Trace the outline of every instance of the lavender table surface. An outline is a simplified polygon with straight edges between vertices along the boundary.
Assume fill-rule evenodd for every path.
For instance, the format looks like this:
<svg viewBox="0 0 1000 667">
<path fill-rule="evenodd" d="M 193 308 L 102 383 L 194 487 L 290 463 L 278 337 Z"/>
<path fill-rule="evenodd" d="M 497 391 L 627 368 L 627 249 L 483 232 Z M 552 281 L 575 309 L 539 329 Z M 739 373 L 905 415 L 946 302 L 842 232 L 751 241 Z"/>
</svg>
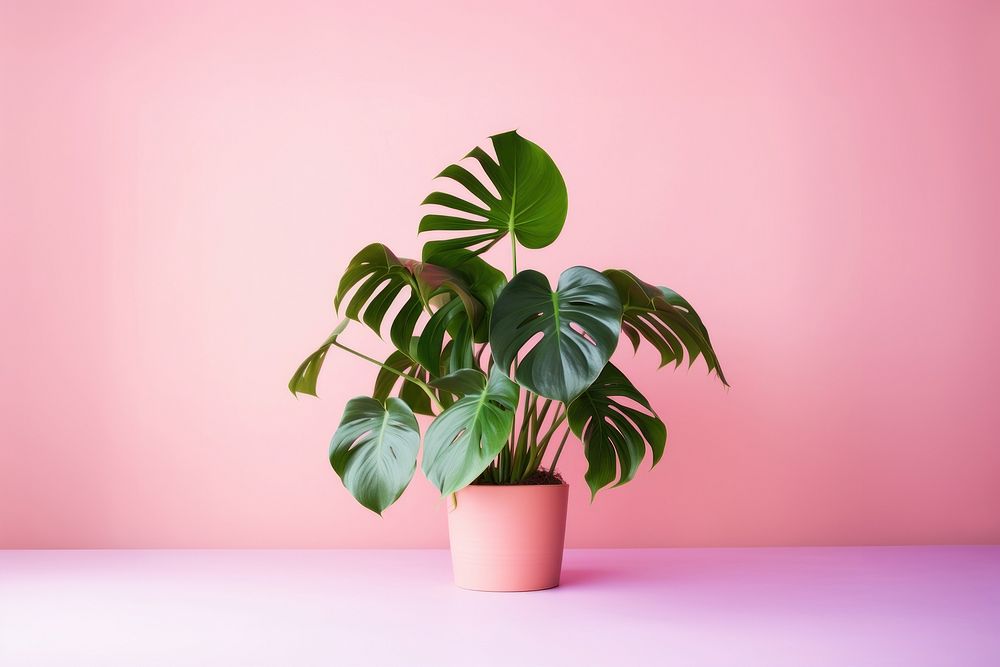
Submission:
<svg viewBox="0 0 1000 667">
<path fill-rule="evenodd" d="M 584 550 L 567 551 L 561 588 L 518 595 L 457 590 L 450 582 L 450 563 L 446 551 L 0 551 L 0 665 L 394 665 L 768 665 L 843 666 L 882 665 L 1000 665 L 1000 546 L 926 547 Z"/>
</svg>

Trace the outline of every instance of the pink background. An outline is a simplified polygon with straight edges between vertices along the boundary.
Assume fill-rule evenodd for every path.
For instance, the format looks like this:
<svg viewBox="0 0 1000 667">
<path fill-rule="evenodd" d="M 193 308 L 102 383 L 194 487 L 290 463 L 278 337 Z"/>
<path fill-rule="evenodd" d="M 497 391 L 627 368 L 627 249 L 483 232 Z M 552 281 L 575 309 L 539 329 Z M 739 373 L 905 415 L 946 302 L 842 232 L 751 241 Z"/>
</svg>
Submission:
<svg viewBox="0 0 1000 667">
<path fill-rule="evenodd" d="M 372 369 L 332 354 L 318 400 L 292 398 L 284 387 L 293 368 L 335 325 L 331 294 L 347 261 L 363 244 L 382 239 L 402 255 L 417 255 L 418 205 L 438 170 L 493 133 L 516 128 L 549 150 L 569 183 L 571 217 L 554 247 L 518 257 L 520 265 L 556 274 L 570 264 L 626 268 L 685 294 L 702 313 L 734 387 L 727 392 L 698 365 L 689 372 L 656 371 L 653 351 L 619 355 L 671 428 L 667 454 L 658 468 L 588 504 L 579 446 L 563 456 L 571 484 L 570 546 L 984 543 L 1000 541 L 1000 455 L 996 396 L 1000 214 L 1000 12 L 998 3 L 733 3 L 725 10 L 694 2 L 545 5 L 541 3 L 299 4 L 194 3 L 186 8 L 119 3 L 4 3 L 0 15 L 0 295 L 4 323 L 0 331 L 0 547 L 180 547 L 443 546 L 447 540 L 443 505 L 421 476 L 382 520 L 355 504 L 326 463 L 326 447 L 346 398 L 370 391 Z M 349 335 L 357 346 L 381 355 L 386 346 L 359 328 Z"/>
</svg>

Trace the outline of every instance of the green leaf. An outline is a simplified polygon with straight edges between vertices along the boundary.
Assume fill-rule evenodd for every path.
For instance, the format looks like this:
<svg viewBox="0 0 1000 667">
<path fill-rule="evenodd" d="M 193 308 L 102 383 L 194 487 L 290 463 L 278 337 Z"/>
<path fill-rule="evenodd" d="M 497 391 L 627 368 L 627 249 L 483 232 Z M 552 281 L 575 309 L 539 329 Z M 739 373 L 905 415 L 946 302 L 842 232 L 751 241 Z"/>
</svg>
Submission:
<svg viewBox="0 0 1000 667">
<path fill-rule="evenodd" d="M 456 249 L 448 251 L 441 251 L 429 257 L 425 257 L 426 262 L 445 267 L 460 277 L 473 295 L 485 309 L 486 315 L 481 318 L 476 328 L 474 339 L 476 343 L 488 341 L 488 331 L 489 315 L 499 295 L 507 283 L 506 275 L 501 271 L 466 249 Z"/>
<path fill-rule="evenodd" d="M 568 422 L 573 432 L 583 443 L 588 466 L 585 478 L 593 496 L 602 488 L 618 479 L 616 486 L 626 483 L 633 478 L 644 456 L 647 444 L 652 451 L 654 466 L 665 451 L 666 427 L 653 411 L 648 401 L 614 365 L 609 362 L 594 383 L 568 407 Z M 645 410 L 638 409 L 617 399 L 633 402 Z"/>
<path fill-rule="evenodd" d="M 496 160 L 479 146 L 465 156 L 477 160 L 492 184 L 496 194 L 463 166 L 454 163 L 442 171 L 437 178 L 448 178 L 462 185 L 471 196 L 472 201 L 442 192 L 434 192 L 422 202 L 450 209 L 448 214 L 431 214 L 424 216 L 419 225 L 419 231 L 461 231 L 464 235 L 445 241 L 431 241 L 424 246 L 424 259 L 440 252 L 465 248 L 478 255 L 510 233 L 523 247 L 535 249 L 549 245 L 558 237 L 566 218 L 568 201 L 565 183 L 557 167 L 547 153 L 534 143 L 511 131 L 491 136 Z"/>
<path fill-rule="evenodd" d="M 335 300 L 337 310 L 347 300 L 345 314 L 349 318 L 363 322 L 380 335 L 383 321 L 398 296 L 405 290 L 410 294 L 394 317 L 390 327 L 390 338 L 397 349 L 411 356 L 427 369 L 435 371 L 440 366 L 445 332 L 449 332 L 453 340 L 459 340 L 468 350 L 455 350 L 456 359 L 461 352 L 471 359 L 471 347 L 475 329 L 484 326 L 486 311 L 465 280 L 459 273 L 438 265 L 399 258 L 386 245 L 375 243 L 364 248 L 351 261 L 340 282 Z M 416 329 L 425 312 L 432 311 L 419 337 L 421 341 L 415 346 L 411 343 Z"/>
<path fill-rule="evenodd" d="M 622 306 L 613 284 L 599 272 L 585 267 L 574 267 L 562 272 L 557 289 L 553 292 L 546 277 L 537 271 L 527 270 L 516 275 L 502 292 L 493 309 L 490 327 L 490 344 L 495 364 L 519 384 L 544 397 L 568 403 L 586 389 L 598 376 L 615 349 L 621 326 Z"/>
<path fill-rule="evenodd" d="M 339 323 L 324 343 L 300 364 L 288 384 L 289 390 L 295 395 L 301 393 L 316 396 L 316 388 L 318 377 L 329 349 L 336 341 L 338 337 L 346 328 L 349 321 L 345 319 Z"/>
<path fill-rule="evenodd" d="M 423 470 L 428 479 L 445 495 L 456 492 L 476 479 L 505 445 L 510 435 L 519 396 L 519 387 L 494 368 L 487 381 L 480 371 L 460 371 L 461 377 L 447 383 L 454 388 L 473 389 L 438 416 L 429 427 L 424 440 Z M 478 374 L 483 377 L 473 380 L 470 374 Z"/>
<path fill-rule="evenodd" d="M 390 396 L 398 383 L 399 386 L 398 397 L 404 401 L 414 413 L 426 415 L 434 415 L 429 397 L 421 388 L 412 382 L 406 380 L 398 373 L 426 382 L 427 372 L 415 361 L 409 356 L 399 351 L 394 351 L 383 363 L 390 368 L 380 368 L 377 375 L 373 391 L 373 398 L 383 403 Z"/>
<path fill-rule="evenodd" d="M 677 293 L 667 288 L 654 286 L 639 279 L 629 271 L 612 269 L 603 272 L 616 287 L 624 308 L 623 330 L 630 339 L 634 348 L 638 349 L 640 337 L 650 342 L 661 353 L 661 367 L 673 362 L 678 367 L 683 360 L 686 348 L 690 367 L 699 356 L 703 356 L 710 372 L 714 370 L 723 384 L 729 386 L 710 340 L 707 329 L 693 307 Z"/>
<path fill-rule="evenodd" d="M 331 464 L 345 486 L 362 505 L 379 514 L 398 499 L 410 481 L 416 468 L 416 458 L 420 443 L 419 428 L 415 417 L 405 402 L 396 398 L 388 398 L 384 406 L 374 398 L 358 397 L 348 402 L 339 426 L 331 441 L 329 455 Z"/>
<path fill-rule="evenodd" d="M 434 380 L 429 384 L 433 387 L 447 391 L 459 397 L 463 397 L 469 394 L 481 392 L 486 387 L 487 381 L 486 375 L 479 370 L 471 369 L 461 369 L 444 377 Z"/>
</svg>

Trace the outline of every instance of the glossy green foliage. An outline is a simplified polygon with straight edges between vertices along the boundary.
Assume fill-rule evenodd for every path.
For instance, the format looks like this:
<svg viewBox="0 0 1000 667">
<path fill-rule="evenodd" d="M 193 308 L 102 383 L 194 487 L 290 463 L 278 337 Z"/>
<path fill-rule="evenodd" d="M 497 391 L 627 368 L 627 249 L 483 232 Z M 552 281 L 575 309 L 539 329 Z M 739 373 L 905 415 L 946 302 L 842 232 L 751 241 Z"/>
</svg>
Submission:
<svg viewBox="0 0 1000 667">
<path fill-rule="evenodd" d="M 383 403 L 398 387 L 398 398 L 404 401 L 414 413 L 426 415 L 434 414 L 429 396 L 416 384 L 407 378 L 427 383 L 430 377 L 428 371 L 406 354 L 395 350 L 383 363 L 383 367 L 379 369 L 371 397 Z"/>
<path fill-rule="evenodd" d="M 702 359 L 727 384 L 706 328 L 692 305 L 675 292 L 640 280 L 627 270 L 611 269 L 602 273 L 580 265 L 563 271 L 554 290 L 546 276 L 534 270 L 517 271 L 517 248 L 541 249 L 557 239 L 567 218 L 567 188 L 555 163 L 543 149 L 512 131 L 492 136 L 492 153 L 478 147 L 439 174 L 456 194 L 438 191 L 428 195 L 418 231 L 436 234 L 423 247 L 420 261 L 399 257 L 381 242 L 368 245 L 352 258 L 338 286 L 334 306 L 347 317 L 298 368 L 287 386 L 294 393 L 316 394 L 317 379 L 332 346 L 378 366 L 372 396 L 351 399 L 330 445 L 330 462 L 359 503 L 379 514 L 397 499 L 414 474 L 420 439 L 415 413 L 434 418 L 424 436 L 423 471 L 442 494 L 450 494 L 471 483 L 518 484 L 553 473 L 570 434 L 582 441 L 588 466 L 585 478 L 591 492 L 632 480 L 649 448 L 654 466 L 665 450 L 666 428 L 648 401 L 610 360 L 623 332 L 636 350 L 644 339 L 659 351 L 661 366 Z M 387 323 L 394 352 L 375 358 L 345 345 L 340 336 L 351 319 L 381 335 Z M 512 278 L 485 261 L 481 255 L 505 238 L 513 262 Z M 559 443 L 554 454 L 543 464 L 550 443 Z"/>
<path fill-rule="evenodd" d="M 437 417 L 428 429 L 424 441 L 423 472 L 443 495 L 453 493 L 475 480 L 497 455 L 507 442 L 510 435 L 519 398 L 519 387 L 494 368 L 488 379 L 481 371 L 467 370 L 459 371 L 457 375 L 437 381 L 437 386 L 463 394 L 461 398 Z"/>
<path fill-rule="evenodd" d="M 584 444 L 584 453 L 589 465 L 585 477 L 593 497 L 600 489 L 618 480 L 616 485 L 624 484 L 633 478 L 644 456 L 647 445 L 652 451 L 654 466 L 663 454 L 666 440 L 666 427 L 653 411 L 648 401 L 632 384 L 617 367 L 609 363 L 591 386 L 568 406 L 568 421 L 573 432 Z"/>
<path fill-rule="evenodd" d="M 379 514 L 396 501 L 410 481 L 415 470 L 420 441 L 419 429 L 416 419 L 408 406 L 401 399 L 389 398 L 384 404 L 370 397 L 357 397 L 348 402 L 340 424 L 331 441 L 329 455 L 331 464 L 345 486 L 362 505 Z"/>
<path fill-rule="evenodd" d="M 522 386 L 544 397 L 568 403 L 581 393 L 596 379 L 614 351 L 619 337 L 622 313 L 622 306 L 614 285 L 598 271 L 584 267 L 573 267 L 563 272 L 555 292 L 551 289 L 548 279 L 537 271 L 523 271 L 511 280 L 495 304 L 490 324 L 490 343 L 495 364 Z"/>
<path fill-rule="evenodd" d="M 462 279 L 470 292 L 484 309 L 486 314 L 475 323 L 474 340 L 477 343 L 487 342 L 488 338 L 489 315 L 497 298 L 507 284 L 507 279 L 504 273 L 486 262 L 478 256 L 464 249 L 442 251 L 427 258 L 425 262 L 446 268 Z"/>
<path fill-rule="evenodd" d="M 488 313 L 465 280 L 458 272 L 438 265 L 399 258 L 383 244 L 375 243 L 366 247 L 353 258 L 340 282 L 334 305 L 338 310 L 351 293 L 344 312 L 348 318 L 363 322 L 380 335 L 383 321 L 401 292 L 407 290 L 407 298 L 395 315 L 390 328 L 390 339 L 397 348 L 434 372 L 440 367 L 446 333 L 450 332 L 454 341 L 449 366 L 454 368 L 469 367 L 472 362 L 472 344 L 477 330 Z M 417 325 L 426 313 L 427 320 L 413 347 L 412 343 Z M 432 302 L 438 307 L 432 311 Z"/>
<path fill-rule="evenodd" d="M 492 190 L 461 164 L 452 164 L 437 176 L 451 179 L 466 189 L 472 200 L 441 192 L 433 192 L 422 203 L 437 205 L 449 210 L 447 214 L 432 213 L 424 216 L 419 225 L 419 232 L 438 231 L 461 232 L 459 236 L 448 240 L 427 242 L 424 249 L 424 258 L 456 249 L 466 249 L 478 254 L 491 247 L 508 234 L 512 234 L 521 246 L 536 249 L 550 245 L 558 236 L 566 219 L 568 203 L 565 183 L 557 167 L 547 153 L 534 143 L 511 131 L 491 137 L 496 158 L 478 146 L 465 157 L 476 160 L 491 183 Z"/>
<path fill-rule="evenodd" d="M 714 370 L 724 385 L 728 385 L 715 352 L 712 346 L 707 329 L 692 306 L 676 292 L 664 287 L 656 287 L 639 279 L 629 271 L 612 269 L 604 272 L 618 290 L 624 309 L 622 330 L 637 350 L 642 338 L 650 342 L 661 354 L 661 367 L 673 362 L 675 366 L 681 364 L 686 349 L 690 366 L 700 355 L 704 358 L 710 372 Z"/>
<path fill-rule="evenodd" d="M 343 333 L 347 325 L 346 319 L 337 326 L 324 343 L 304 360 L 296 370 L 288 384 L 289 390 L 294 394 L 302 393 L 315 396 L 317 381 L 329 348 L 335 344 L 339 335 Z"/>
</svg>

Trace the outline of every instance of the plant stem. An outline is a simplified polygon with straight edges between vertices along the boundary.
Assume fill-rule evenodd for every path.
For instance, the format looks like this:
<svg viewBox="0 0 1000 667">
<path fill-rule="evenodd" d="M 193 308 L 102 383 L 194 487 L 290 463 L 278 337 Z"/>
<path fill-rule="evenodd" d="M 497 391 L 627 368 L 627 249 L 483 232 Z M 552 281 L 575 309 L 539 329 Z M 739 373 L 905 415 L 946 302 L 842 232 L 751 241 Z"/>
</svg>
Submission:
<svg viewBox="0 0 1000 667">
<path fill-rule="evenodd" d="M 543 447 L 548 444 L 549 441 L 560 424 L 566 420 L 568 412 L 564 411 L 560 407 L 557 411 L 552 423 L 539 443 Z"/>
<path fill-rule="evenodd" d="M 504 483 L 509 472 L 510 466 L 510 455 L 511 451 L 509 447 L 503 447 L 500 452 L 498 463 L 498 471 L 499 483 Z"/>
<path fill-rule="evenodd" d="M 562 410 L 560 406 L 548 429 L 541 439 L 537 443 L 537 453 L 535 457 L 536 465 L 540 463 L 546 451 L 550 441 L 560 424 L 567 419 L 567 412 Z"/>
<path fill-rule="evenodd" d="M 511 238 L 512 262 L 512 271 L 513 275 L 517 275 L 517 263 L 516 252 L 517 242 L 512 228 L 509 234 Z"/>
<path fill-rule="evenodd" d="M 554 475 L 556 472 L 556 465 L 558 461 L 564 446 L 568 438 L 570 431 L 570 427 L 567 427 L 559 446 L 555 454 L 552 462 L 550 466 L 550 473 Z"/>
<path fill-rule="evenodd" d="M 443 411 L 444 407 L 440 402 L 431 387 L 424 382 L 387 365 L 336 341 L 333 341 L 332 345 L 349 353 L 376 365 L 418 386 L 425 392 L 432 402 L 439 410 Z"/>
<path fill-rule="evenodd" d="M 513 454 L 511 475 L 510 482 L 516 482 L 521 480 L 524 470 L 530 460 L 530 450 L 531 434 L 537 429 L 536 420 L 537 422 L 536 407 L 538 396 L 530 392 L 526 392 L 527 396 L 525 401 L 521 427 Z"/>
<path fill-rule="evenodd" d="M 522 481 L 538 469 L 538 464 L 540 460 L 540 451 L 538 435 L 542 425 L 552 404 L 552 400 L 545 398 L 539 410 L 537 394 L 532 409 L 532 419 L 525 450 L 523 464 L 518 471 L 518 481 Z"/>
</svg>

